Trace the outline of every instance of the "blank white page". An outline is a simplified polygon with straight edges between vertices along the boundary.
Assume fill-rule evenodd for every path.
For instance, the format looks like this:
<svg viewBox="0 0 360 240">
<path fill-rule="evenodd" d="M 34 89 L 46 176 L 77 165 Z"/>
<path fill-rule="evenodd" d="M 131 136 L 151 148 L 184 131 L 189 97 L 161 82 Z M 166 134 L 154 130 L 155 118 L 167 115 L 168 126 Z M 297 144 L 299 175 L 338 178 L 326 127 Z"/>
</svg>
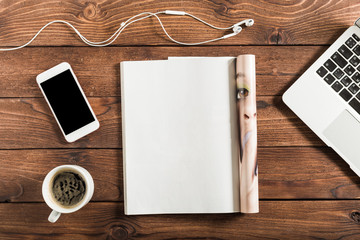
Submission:
<svg viewBox="0 0 360 240">
<path fill-rule="evenodd" d="M 201 59 L 125 62 L 121 62 L 122 120 L 124 175 L 124 188 L 125 214 L 199 213 L 223 213 L 239 211 L 239 195 L 238 152 L 237 148 L 238 138 L 236 117 L 235 82 L 235 59 L 205 59 Z"/>
</svg>

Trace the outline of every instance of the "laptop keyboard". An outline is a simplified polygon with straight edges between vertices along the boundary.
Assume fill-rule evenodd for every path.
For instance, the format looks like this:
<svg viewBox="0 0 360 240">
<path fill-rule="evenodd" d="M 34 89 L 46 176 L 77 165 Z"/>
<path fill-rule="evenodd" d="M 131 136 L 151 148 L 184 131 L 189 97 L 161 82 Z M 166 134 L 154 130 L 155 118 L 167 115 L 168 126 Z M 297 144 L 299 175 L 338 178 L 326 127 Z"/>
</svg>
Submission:
<svg viewBox="0 0 360 240">
<path fill-rule="evenodd" d="M 347 102 L 354 110 L 360 114 L 360 37 L 354 33 L 352 37 L 348 38 L 342 46 L 317 70 L 317 74 L 337 93 L 341 96 L 343 100 Z"/>
</svg>

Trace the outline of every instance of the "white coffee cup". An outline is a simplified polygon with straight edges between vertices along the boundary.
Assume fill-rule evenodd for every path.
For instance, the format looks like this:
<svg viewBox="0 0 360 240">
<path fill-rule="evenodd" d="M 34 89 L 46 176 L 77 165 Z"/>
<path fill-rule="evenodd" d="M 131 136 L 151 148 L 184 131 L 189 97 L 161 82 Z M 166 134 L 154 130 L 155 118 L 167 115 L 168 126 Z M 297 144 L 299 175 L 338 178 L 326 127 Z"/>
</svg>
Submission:
<svg viewBox="0 0 360 240">
<path fill-rule="evenodd" d="M 42 194 L 45 201 L 48 206 L 53 210 L 49 216 L 48 220 L 53 223 L 57 221 L 61 214 L 62 213 L 70 213 L 74 212 L 78 210 L 84 206 L 89 202 L 93 195 L 94 189 L 94 183 L 93 179 L 90 174 L 87 170 L 79 166 L 75 165 L 61 165 L 51 170 L 46 176 L 43 182 L 42 189 Z M 85 184 L 85 193 L 82 199 L 78 203 L 73 206 L 64 206 L 62 205 L 54 199 L 52 191 L 53 186 L 53 182 L 56 176 L 62 172 L 72 172 L 78 174 L 84 180 Z"/>
</svg>

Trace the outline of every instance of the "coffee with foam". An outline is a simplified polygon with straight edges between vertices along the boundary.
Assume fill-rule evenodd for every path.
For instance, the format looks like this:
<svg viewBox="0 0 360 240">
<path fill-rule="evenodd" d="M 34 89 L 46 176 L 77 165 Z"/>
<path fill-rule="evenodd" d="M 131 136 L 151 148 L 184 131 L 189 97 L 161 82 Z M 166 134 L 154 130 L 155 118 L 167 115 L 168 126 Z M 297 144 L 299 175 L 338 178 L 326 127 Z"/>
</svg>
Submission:
<svg viewBox="0 0 360 240">
<path fill-rule="evenodd" d="M 86 186 L 85 182 L 81 176 L 77 173 L 69 171 L 59 172 L 56 176 L 54 176 L 51 188 L 52 192 L 52 197 L 56 202 L 64 207 L 72 207 L 79 203 L 83 198 L 85 194 L 86 190 Z"/>
</svg>

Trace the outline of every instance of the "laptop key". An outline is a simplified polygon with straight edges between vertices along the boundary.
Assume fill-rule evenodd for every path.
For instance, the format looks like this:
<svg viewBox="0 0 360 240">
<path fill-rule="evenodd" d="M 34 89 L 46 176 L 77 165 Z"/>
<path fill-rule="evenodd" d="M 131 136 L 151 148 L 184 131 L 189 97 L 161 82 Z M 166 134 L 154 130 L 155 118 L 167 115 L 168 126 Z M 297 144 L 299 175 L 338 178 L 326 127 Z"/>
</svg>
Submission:
<svg viewBox="0 0 360 240">
<path fill-rule="evenodd" d="M 360 114 L 360 102 L 354 98 L 349 102 L 349 104 L 352 108 L 353 106 L 353 108 L 356 112 Z"/>
<path fill-rule="evenodd" d="M 322 77 L 324 77 L 327 73 L 328 72 L 322 65 L 317 71 L 318 74 Z"/>
<path fill-rule="evenodd" d="M 347 87 L 352 81 L 348 76 L 344 76 L 342 80 L 341 81 L 342 84 Z"/>
<path fill-rule="evenodd" d="M 327 75 L 324 79 L 329 85 L 333 83 L 335 80 L 335 79 L 330 73 L 328 74 Z"/>
<path fill-rule="evenodd" d="M 344 43 L 350 48 L 353 48 L 356 44 L 355 40 L 351 37 Z"/>
<path fill-rule="evenodd" d="M 339 68 L 335 70 L 333 74 L 337 79 L 340 79 L 344 74 L 344 72 L 340 69 Z"/>
<path fill-rule="evenodd" d="M 357 83 L 359 83 L 360 81 L 360 73 L 358 72 L 354 72 L 356 73 L 352 76 L 352 80 L 353 80 Z"/>
<path fill-rule="evenodd" d="M 359 56 L 360 54 L 360 45 L 357 45 L 353 50 L 356 55 Z"/>
<path fill-rule="evenodd" d="M 343 70 L 350 76 L 355 72 L 355 70 L 350 64 Z"/>
<path fill-rule="evenodd" d="M 324 65 L 331 73 L 334 69 L 335 71 L 336 65 L 333 61 L 332 61 L 330 59 L 328 60 L 324 63 Z"/>
<path fill-rule="evenodd" d="M 337 92 L 339 92 L 343 87 L 337 80 L 332 86 L 333 89 Z"/>
<path fill-rule="evenodd" d="M 354 56 L 350 59 L 350 63 L 355 67 L 360 63 L 360 59 L 358 57 Z"/>
<path fill-rule="evenodd" d="M 353 55 L 352 51 L 348 49 L 345 45 L 343 45 L 337 50 L 347 59 L 348 59 Z"/>
<path fill-rule="evenodd" d="M 354 33 L 352 36 L 356 41 L 360 41 L 360 38 L 358 37 L 359 36 Z"/>
<path fill-rule="evenodd" d="M 340 93 L 339 95 L 343 98 L 346 102 L 349 101 L 352 96 L 350 92 L 349 92 L 345 89 L 343 89 Z"/>
<path fill-rule="evenodd" d="M 348 89 L 351 93 L 356 94 L 359 90 L 360 89 L 354 82 Z"/>
<path fill-rule="evenodd" d="M 347 65 L 347 61 L 337 52 L 335 52 L 331 57 L 331 59 L 335 61 L 335 63 L 342 68 L 346 66 Z"/>
<path fill-rule="evenodd" d="M 356 96 L 356 99 L 357 97 L 360 101 L 360 91 Z"/>
</svg>

